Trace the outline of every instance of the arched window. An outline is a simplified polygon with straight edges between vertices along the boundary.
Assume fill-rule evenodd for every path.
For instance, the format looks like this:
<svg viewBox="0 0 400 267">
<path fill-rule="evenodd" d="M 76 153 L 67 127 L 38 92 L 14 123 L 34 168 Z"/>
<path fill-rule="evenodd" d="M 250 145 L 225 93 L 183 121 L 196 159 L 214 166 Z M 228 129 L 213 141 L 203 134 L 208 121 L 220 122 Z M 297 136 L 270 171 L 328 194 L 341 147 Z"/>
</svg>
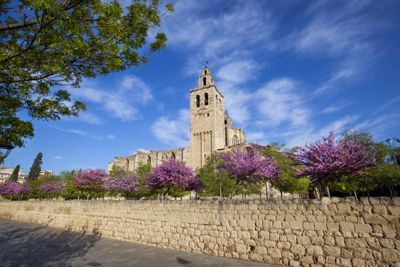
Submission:
<svg viewBox="0 0 400 267">
<path fill-rule="evenodd" d="M 126 172 L 130 171 L 129 170 L 129 159 L 127 159 L 126 162 Z"/>
<path fill-rule="evenodd" d="M 151 159 L 150 154 L 147 158 L 147 164 L 151 166 Z"/>
<path fill-rule="evenodd" d="M 205 99 L 204 102 L 205 100 L 205 105 L 208 105 L 208 93 L 206 93 L 204 95 Z"/>
<path fill-rule="evenodd" d="M 207 74 L 207 70 L 205 68 L 204 72 L 205 76 Z"/>
<path fill-rule="evenodd" d="M 176 159 L 176 156 L 174 152 L 172 152 L 171 157 L 171 159 Z"/>
<path fill-rule="evenodd" d="M 239 140 L 237 136 L 235 134 L 232 138 L 232 145 L 236 145 L 239 144 Z"/>
<path fill-rule="evenodd" d="M 200 107 L 200 96 L 198 95 L 196 95 L 196 106 L 199 107 Z"/>
<path fill-rule="evenodd" d="M 206 86 L 206 77 L 203 77 L 203 86 Z"/>
</svg>

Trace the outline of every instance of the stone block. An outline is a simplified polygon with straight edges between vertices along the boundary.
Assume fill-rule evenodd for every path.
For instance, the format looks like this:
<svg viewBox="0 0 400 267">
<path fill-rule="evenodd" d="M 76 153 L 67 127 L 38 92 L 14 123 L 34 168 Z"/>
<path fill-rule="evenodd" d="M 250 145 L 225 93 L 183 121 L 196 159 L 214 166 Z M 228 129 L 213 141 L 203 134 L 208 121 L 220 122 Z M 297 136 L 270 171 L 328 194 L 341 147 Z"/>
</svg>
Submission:
<svg viewBox="0 0 400 267">
<path fill-rule="evenodd" d="M 301 256 L 305 254 L 305 248 L 304 246 L 299 244 L 294 244 L 296 245 L 292 245 L 291 248 L 291 252 L 293 253 Z"/>
<path fill-rule="evenodd" d="M 372 227 L 370 225 L 366 224 L 354 224 L 355 232 L 360 233 L 371 233 L 372 231 Z"/>
<path fill-rule="evenodd" d="M 340 249 L 339 247 L 331 246 L 326 246 L 326 244 L 323 248 L 324 251 L 326 255 L 331 256 L 336 256 L 334 257 L 340 256 Z"/>
<path fill-rule="evenodd" d="M 400 206 L 389 206 L 387 207 L 390 215 L 400 216 Z"/>
<path fill-rule="evenodd" d="M 363 216 L 366 223 L 371 224 L 387 224 L 387 222 L 384 218 L 379 215 L 375 214 L 364 214 L 364 216 Z"/>
</svg>

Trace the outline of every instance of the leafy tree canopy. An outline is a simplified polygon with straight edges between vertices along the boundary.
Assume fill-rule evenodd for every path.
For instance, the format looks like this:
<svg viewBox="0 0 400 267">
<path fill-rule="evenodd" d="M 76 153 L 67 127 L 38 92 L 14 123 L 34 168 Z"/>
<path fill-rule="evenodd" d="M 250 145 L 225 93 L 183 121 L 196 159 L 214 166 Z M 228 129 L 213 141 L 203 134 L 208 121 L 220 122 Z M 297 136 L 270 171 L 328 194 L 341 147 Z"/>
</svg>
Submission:
<svg viewBox="0 0 400 267">
<path fill-rule="evenodd" d="M 34 132 L 31 120 L 25 118 L 44 120 L 57 120 L 64 116 L 76 116 L 80 111 L 85 110 L 85 105 L 78 101 L 73 102 L 66 86 L 79 87 L 83 78 L 119 71 L 148 61 L 148 52 L 153 52 L 165 47 L 167 39 L 163 33 L 156 33 L 156 28 L 160 26 L 162 13 L 174 11 L 171 4 L 165 5 L 165 12 L 160 11 L 159 0 L 136 0 L 124 9 L 117 0 L 104 1 L 100 0 L 44 0 L 16 1 L 6 0 L 0 2 L 0 144 L 10 145 L 19 147 L 24 145 L 24 139 L 33 137 Z M 154 32 L 153 41 L 143 50 L 150 32 Z"/>
</svg>

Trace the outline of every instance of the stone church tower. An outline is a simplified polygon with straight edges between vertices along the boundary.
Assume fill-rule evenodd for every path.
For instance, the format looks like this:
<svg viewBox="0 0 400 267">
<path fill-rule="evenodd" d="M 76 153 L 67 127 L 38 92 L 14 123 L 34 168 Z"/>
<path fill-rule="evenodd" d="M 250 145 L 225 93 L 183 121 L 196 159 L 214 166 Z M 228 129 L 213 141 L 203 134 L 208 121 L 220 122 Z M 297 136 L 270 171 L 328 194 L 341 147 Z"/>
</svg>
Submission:
<svg viewBox="0 0 400 267">
<path fill-rule="evenodd" d="M 246 143 L 245 134 L 241 128 L 234 128 L 232 120 L 225 111 L 224 106 L 224 97 L 217 88 L 211 73 L 210 69 L 206 66 L 202 71 L 198 79 L 198 86 L 190 91 L 190 147 L 177 148 L 161 151 L 154 150 L 144 151 L 137 151 L 134 155 L 124 156 L 118 156 L 107 165 L 110 172 L 114 165 L 127 171 L 134 171 L 140 166 L 144 164 L 148 164 L 152 167 L 158 166 L 164 161 L 172 158 L 185 164 L 195 170 L 203 166 L 206 162 L 207 157 L 216 152 L 225 152 L 245 146 L 250 145 Z"/>
<path fill-rule="evenodd" d="M 204 165 L 206 158 L 216 151 L 225 147 L 224 107 L 224 97 L 215 85 L 214 80 L 208 67 L 205 67 L 198 79 L 198 87 L 191 90 L 190 93 L 190 159 L 192 168 L 195 169 Z"/>
</svg>

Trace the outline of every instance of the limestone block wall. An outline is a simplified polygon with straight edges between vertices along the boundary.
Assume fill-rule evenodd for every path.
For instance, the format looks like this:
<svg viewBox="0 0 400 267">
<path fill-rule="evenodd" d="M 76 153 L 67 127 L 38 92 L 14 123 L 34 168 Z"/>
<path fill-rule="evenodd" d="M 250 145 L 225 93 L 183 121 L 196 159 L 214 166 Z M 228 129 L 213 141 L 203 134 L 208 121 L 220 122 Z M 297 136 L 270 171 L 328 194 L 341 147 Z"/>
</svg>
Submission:
<svg viewBox="0 0 400 267">
<path fill-rule="evenodd" d="M 319 201 L 261 202 L 253 201 L 249 203 L 231 201 L 227 202 L 194 201 L 168 202 L 162 203 L 155 201 L 22 201 L 18 202 L 4 201 L 0 202 L 0 217 L 46 225 L 79 232 L 98 233 L 105 237 L 194 252 L 271 263 L 278 263 L 295 266 L 400 266 L 400 198 L 373 198 L 369 200 L 365 199 L 358 203 L 343 199 L 336 199 Z"/>
</svg>

